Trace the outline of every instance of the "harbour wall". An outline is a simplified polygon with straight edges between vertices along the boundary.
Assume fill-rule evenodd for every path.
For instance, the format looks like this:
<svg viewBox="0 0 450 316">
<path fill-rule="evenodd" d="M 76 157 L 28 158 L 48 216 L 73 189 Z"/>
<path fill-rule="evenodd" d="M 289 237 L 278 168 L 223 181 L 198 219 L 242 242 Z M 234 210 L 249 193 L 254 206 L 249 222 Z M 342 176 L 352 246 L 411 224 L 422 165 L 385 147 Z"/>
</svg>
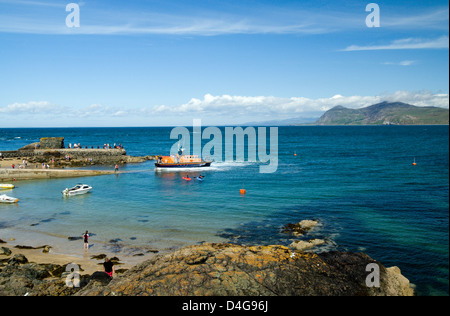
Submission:
<svg viewBox="0 0 450 316">
<path fill-rule="evenodd" d="M 25 158 L 38 157 L 61 158 L 65 159 L 67 155 L 72 159 L 106 158 L 110 157 L 113 158 L 121 157 L 126 155 L 125 149 L 35 149 L 33 150 L 27 150 L 5 151 L 0 151 L 3 158 Z"/>
</svg>

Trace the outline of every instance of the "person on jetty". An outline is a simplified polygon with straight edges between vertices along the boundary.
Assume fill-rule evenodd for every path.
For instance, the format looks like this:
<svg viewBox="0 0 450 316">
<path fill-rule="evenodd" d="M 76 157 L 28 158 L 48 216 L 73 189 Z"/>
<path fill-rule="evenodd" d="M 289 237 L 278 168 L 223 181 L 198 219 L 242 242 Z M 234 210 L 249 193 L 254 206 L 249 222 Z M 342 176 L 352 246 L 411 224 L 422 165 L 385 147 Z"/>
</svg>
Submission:
<svg viewBox="0 0 450 316">
<path fill-rule="evenodd" d="M 107 273 L 111 278 L 115 272 L 114 264 L 107 258 L 105 258 L 105 262 L 103 264 L 104 268 L 104 272 Z"/>
<path fill-rule="evenodd" d="M 89 242 L 88 244 L 89 234 L 87 229 L 86 231 L 83 235 L 84 243 L 84 247 L 82 248 L 86 251 L 90 250 L 89 249 Z"/>
</svg>

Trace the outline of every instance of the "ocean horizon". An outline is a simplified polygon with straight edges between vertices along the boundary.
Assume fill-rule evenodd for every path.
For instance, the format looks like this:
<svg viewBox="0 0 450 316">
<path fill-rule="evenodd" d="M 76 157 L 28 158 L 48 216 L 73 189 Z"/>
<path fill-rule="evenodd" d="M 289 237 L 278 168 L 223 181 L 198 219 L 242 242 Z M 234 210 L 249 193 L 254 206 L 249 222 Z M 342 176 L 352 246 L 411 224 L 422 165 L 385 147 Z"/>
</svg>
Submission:
<svg viewBox="0 0 450 316">
<path fill-rule="evenodd" d="M 0 205 L 0 239 L 8 240 L 13 234 L 17 241 L 39 245 L 51 242 L 60 253 L 75 253 L 83 248 L 75 241 L 68 241 L 69 236 L 80 236 L 86 230 L 92 232 L 93 249 L 103 247 L 113 253 L 137 253 L 143 249 L 169 250 L 204 242 L 228 242 L 249 245 L 290 244 L 296 238 L 281 231 L 284 225 L 307 219 L 319 220 L 319 225 L 307 237 L 324 239 L 326 243 L 313 249 L 318 252 L 338 250 L 365 253 L 386 266 L 398 266 L 414 286 L 418 295 L 448 295 L 449 247 L 448 209 L 449 205 L 449 126 L 385 126 L 278 126 L 278 165 L 275 173 L 259 173 L 262 163 L 245 159 L 229 161 L 223 149 L 223 159 L 200 171 L 194 170 L 155 172 L 154 161 L 119 166 L 123 174 L 71 179 L 54 179 L 17 182 L 15 189 L 6 193 L 20 198 L 18 205 Z M 100 146 L 104 144 L 121 144 L 131 156 L 167 155 L 177 140 L 170 139 L 171 127 L 77 127 L 73 128 L 0 128 L 0 151 L 15 150 L 45 137 L 64 137 L 65 145 L 79 143 L 83 146 Z M 86 183 L 93 187 L 92 192 L 83 196 L 63 198 L 60 191 L 77 183 Z M 185 175 L 195 176 L 201 173 L 206 180 L 186 182 L 181 177 Z M 113 168 L 99 165 L 90 168 Z M 243 187 L 246 195 L 239 194 Z"/>
</svg>

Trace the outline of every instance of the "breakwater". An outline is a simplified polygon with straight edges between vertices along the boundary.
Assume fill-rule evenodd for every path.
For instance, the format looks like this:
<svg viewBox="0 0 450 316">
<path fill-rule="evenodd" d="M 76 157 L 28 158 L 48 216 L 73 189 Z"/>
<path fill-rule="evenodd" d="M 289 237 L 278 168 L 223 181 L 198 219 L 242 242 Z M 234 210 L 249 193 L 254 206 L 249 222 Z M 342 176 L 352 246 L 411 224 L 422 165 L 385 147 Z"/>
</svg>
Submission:
<svg viewBox="0 0 450 316">
<path fill-rule="evenodd" d="M 2 168 L 0 171 L 0 181 L 9 181 L 22 180 L 41 179 L 62 178 L 77 177 L 81 177 L 103 175 L 118 173 L 113 170 L 86 170 L 52 169 L 10 169 Z"/>
<path fill-rule="evenodd" d="M 126 155 L 125 149 L 83 149 L 80 148 L 76 149 L 44 149 L 22 150 L 21 149 L 12 151 L 2 151 L 3 158 L 18 158 L 51 157 L 62 158 L 66 159 L 68 155 L 70 158 L 75 159 L 92 158 L 90 157 L 99 158 L 119 158 Z"/>
<path fill-rule="evenodd" d="M 120 144 L 119 146 L 106 144 L 101 148 L 98 146 L 87 146 L 73 145 L 77 147 L 74 149 L 70 143 L 69 148 L 65 148 L 64 141 L 64 137 L 45 137 L 40 139 L 40 142 L 29 144 L 17 150 L 3 151 L 0 152 L 0 160 L 11 160 L 28 161 L 23 167 L 28 167 L 28 164 L 39 163 L 49 164 L 53 167 L 65 167 L 76 166 L 74 167 L 96 164 L 120 164 L 134 162 L 141 162 L 147 160 L 154 159 L 154 156 L 134 157 L 128 156 L 125 149 Z M 14 161 L 11 165 L 16 164 Z M 39 166 L 35 165 L 36 169 Z"/>
</svg>

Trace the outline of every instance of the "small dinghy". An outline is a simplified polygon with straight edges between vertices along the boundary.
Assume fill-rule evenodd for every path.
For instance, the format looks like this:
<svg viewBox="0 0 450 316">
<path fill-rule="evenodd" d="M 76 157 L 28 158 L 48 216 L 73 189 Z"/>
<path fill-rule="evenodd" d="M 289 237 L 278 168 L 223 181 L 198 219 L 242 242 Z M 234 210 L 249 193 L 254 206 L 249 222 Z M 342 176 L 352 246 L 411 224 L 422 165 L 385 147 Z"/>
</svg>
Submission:
<svg viewBox="0 0 450 316">
<path fill-rule="evenodd" d="M 69 189 L 70 188 L 67 188 L 64 190 L 62 192 L 63 195 L 68 196 L 79 195 L 89 193 L 92 188 L 91 186 L 84 184 L 79 184 L 74 187 Z"/>
<path fill-rule="evenodd" d="M 0 182 L 0 189 L 13 189 L 15 186 L 12 184 L 1 184 Z"/>
<path fill-rule="evenodd" d="M 17 203 L 18 201 L 18 199 L 13 197 L 10 197 L 4 194 L 2 195 L 0 195 L 0 203 Z"/>
</svg>

